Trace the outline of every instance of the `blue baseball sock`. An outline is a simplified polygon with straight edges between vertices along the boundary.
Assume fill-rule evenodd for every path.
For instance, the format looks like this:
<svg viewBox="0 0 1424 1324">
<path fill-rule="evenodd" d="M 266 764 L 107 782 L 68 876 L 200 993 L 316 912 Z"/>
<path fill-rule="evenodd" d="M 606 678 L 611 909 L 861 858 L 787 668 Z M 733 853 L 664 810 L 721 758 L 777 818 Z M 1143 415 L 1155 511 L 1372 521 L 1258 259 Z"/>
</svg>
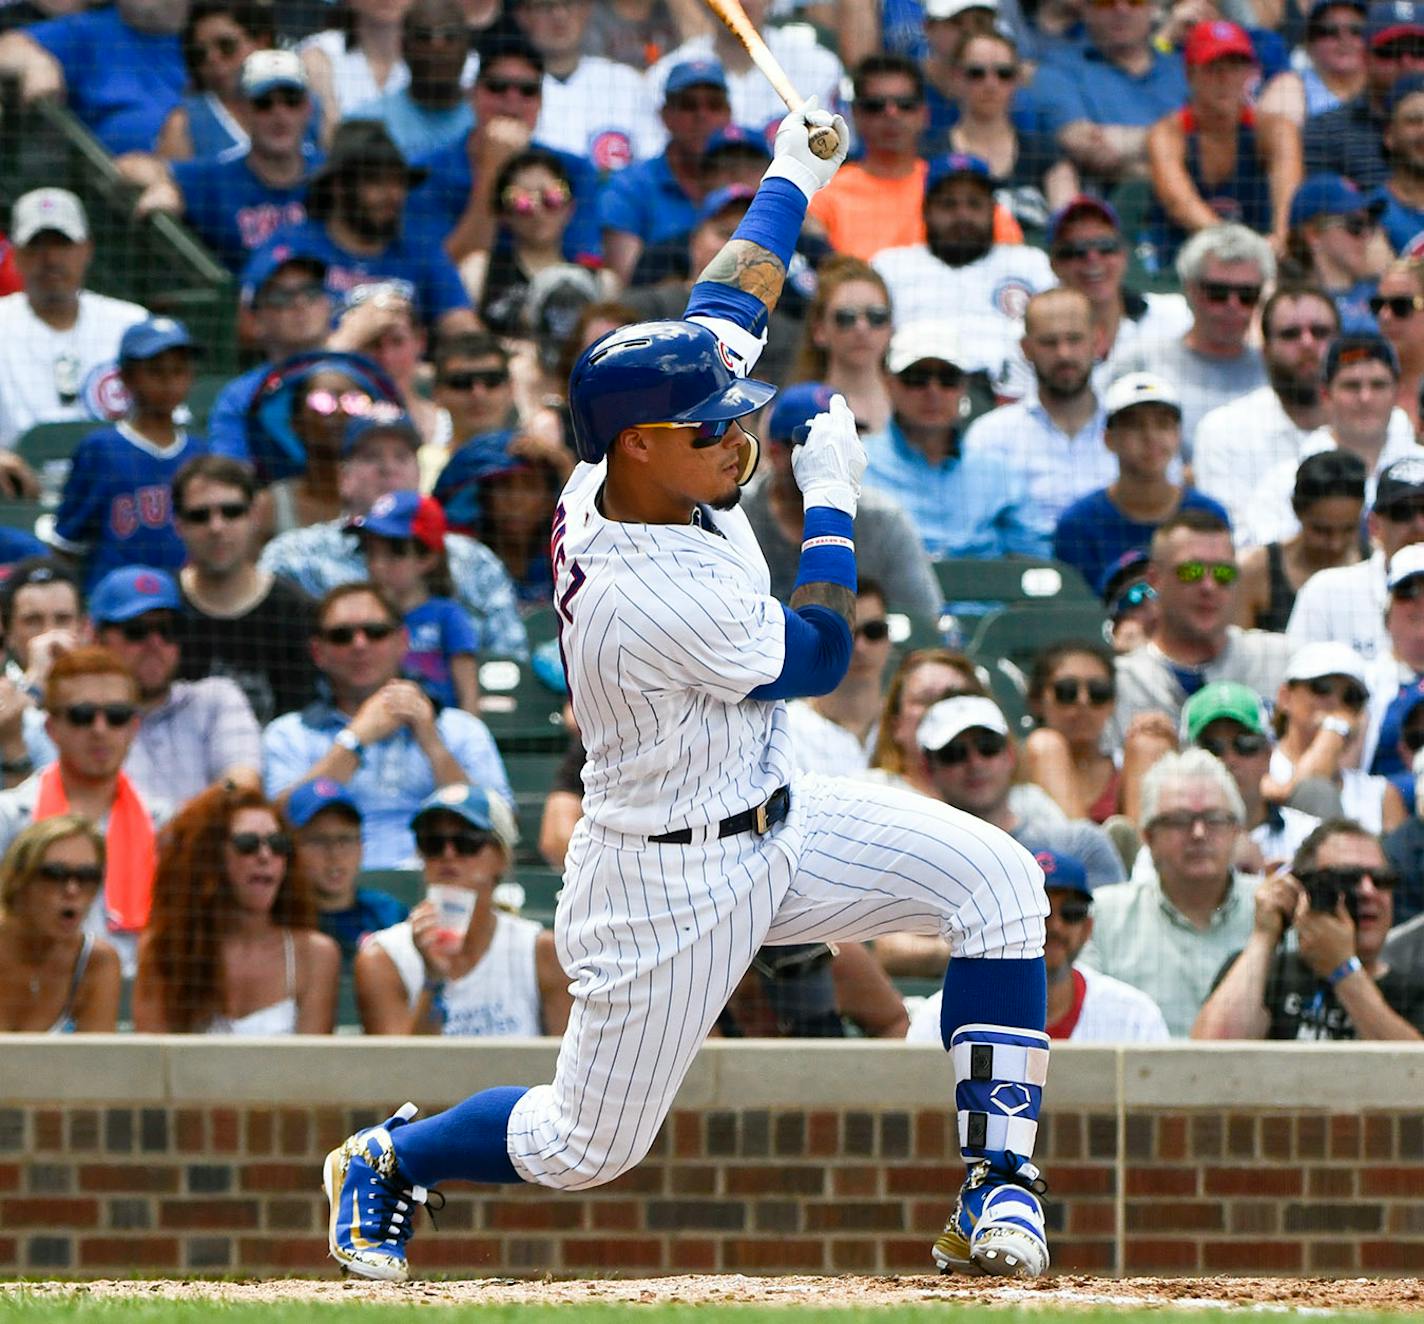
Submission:
<svg viewBox="0 0 1424 1324">
<path fill-rule="evenodd" d="M 425 1120 L 411 1122 L 392 1132 L 392 1142 L 399 1169 L 412 1184 L 428 1187 L 453 1179 L 484 1183 L 511 1183 L 523 1181 L 508 1158 L 506 1135 L 510 1116 L 518 1100 L 528 1091 L 523 1087 L 496 1087 L 479 1092 L 444 1112 Z"/>
<path fill-rule="evenodd" d="M 964 1025 L 980 1023 L 1042 1031 L 1046 1021 L 1046 976 L 1043 958 L 1016 959 L 968 958 L 955 957 L 949 962 L 944 979 L 941 1018 L 942 1042 L 948 1051 L 954 1032 Z"/>
</svg>

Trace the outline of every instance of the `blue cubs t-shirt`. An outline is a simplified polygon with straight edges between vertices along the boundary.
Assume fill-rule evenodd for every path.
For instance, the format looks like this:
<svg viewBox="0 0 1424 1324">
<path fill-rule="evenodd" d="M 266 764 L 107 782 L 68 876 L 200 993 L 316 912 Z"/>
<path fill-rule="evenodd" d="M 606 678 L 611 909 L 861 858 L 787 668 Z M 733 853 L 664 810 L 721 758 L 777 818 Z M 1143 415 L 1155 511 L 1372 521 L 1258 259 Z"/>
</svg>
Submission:
<svg viewBox="0 0 1424 1324">
<path fill-rule="evenodd" d="M 166 116 L 179 104 L 189 79 L 177 35 L 144 33 L 124 23 L 114 6 L 54 18 L 26 29 L 28 35 L 53 56 L 64 70 L 68 105 L 112 154 L 152 150 Z"/>
<path fill-rule="evenodd" d="M 83 583 L 86 595 L 107 572 L 125 565 L 142 565 L 176 573 L 186 561 L 186 550 L 174 527 L 170 485 L 178 470 L 189 460 L 206 451 L 205 442 L 180 430 L 174 443 L 163 449 L 136 432 L 126 421 L 91 433 L 77 446 L 50 539 L 57 548 L 84 559 Z"/>
<path fill-rule="evenodd" d="M 357 286 L 385 280 L 404 280 L 414 289 L 422 320 L 432 324 L 451 311 L 471 308 L 458 272 L 443 249 L 444 232 L 433 231 L 427 224 L 409 216 L 397 238 L 380 254 L 370 257 L 349 252 L 335 243 L 322 223 L 308 220 L 298 225 L 280 227 L 258 252 L 281 244 L 327 263 L 326 287 L 336 301 Z"/>
<path fill-rule="evenodd" d="M 1128 551 L 1147 548 L 1158 525 L 1128 519 L 1108 497 L 1106 489 L 1099 489 L 1071 504 L 1060 517 L 1053 538 L 1053 556 L 1078 568 L 1090 586 L 1100 583 L 1106 570 Z M 1183 490 L 1178 510 L 1200 510 L 1209 512 L 1229 524 L 1227 512 L 1219 503 L 1189 486 Z"/>
<path fill-rule="evenodd" d="M 401 901 L 387 893 L 373 888 L 357 888 L 353 905 L 345 910 L 321 912 L 319 916 L 319 926 L 322 932 L 333 938 L 339 945 L 344 963 L 353 960 L 366 936 L 402 922 L 407 918 L 408 909 Z"/>
<path fill-rule="evenodd" d="M 185 201 L 184 219 L 226 268 L 239 274 L 250 257 L 281 228 L 305 222 L 308 176 L 322 161 L 321 153 L 309 146 L 304 148 L 308 174 L 295 184 L 275 189 L 263 183 L 250 168 L 248 148 L 232 148 L 215 157 L 173 164 L 173 174 Z"/>
<path fill-rule="evenodd" d="M 478 633 L 470 617 L 460 605 L 452 599 L 433 597 L 404 616 L 409 636 L 409 648 L 403 663 L 403 671 L 421 683 L 434 699 L 446 706 L 459 706 L 450 671 L 450 659 L 456 655 L 477 653 L 479 646 Z"/>
</svg>

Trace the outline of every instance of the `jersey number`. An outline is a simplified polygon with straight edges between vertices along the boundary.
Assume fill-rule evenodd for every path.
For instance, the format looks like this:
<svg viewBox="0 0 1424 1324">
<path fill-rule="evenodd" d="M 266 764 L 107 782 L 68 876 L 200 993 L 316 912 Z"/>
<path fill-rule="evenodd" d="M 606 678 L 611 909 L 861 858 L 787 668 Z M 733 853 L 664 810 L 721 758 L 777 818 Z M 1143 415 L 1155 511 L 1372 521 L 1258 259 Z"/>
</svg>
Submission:
<svg viewBox="0 0 1424 1324">
<path fill-rule="evenodd" d="M 572 623 L 571 603 L 574 597 L 583 586 L 586 581 L 586 575 L 577 562 L 573 561 L 569 565 L 568 570 L 569 586 L 558 600 L 558 608 L 564 619 Z"/>
</svg>

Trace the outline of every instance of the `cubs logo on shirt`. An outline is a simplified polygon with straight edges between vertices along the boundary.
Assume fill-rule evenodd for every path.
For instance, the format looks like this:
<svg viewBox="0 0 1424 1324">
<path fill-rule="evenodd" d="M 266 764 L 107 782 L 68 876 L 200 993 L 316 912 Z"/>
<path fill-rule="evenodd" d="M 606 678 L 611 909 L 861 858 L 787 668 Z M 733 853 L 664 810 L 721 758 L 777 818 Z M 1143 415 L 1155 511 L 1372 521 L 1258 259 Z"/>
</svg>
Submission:
<svg viewBox="0 0 1424 1324">
<path fill-rule="evenodd" d="M 1002 280 L 996 284 L 991 293 L 991 302 L 994 308 L 1004 316 L 1015 319 L 1022 319 L 1025 313 L 1027 303 L 1035 291 L 1029 283 L 1021 278 L 1012 276 Z"/>
<path fill-rule="evenodd" d="M 591 135 L 587 155 L 599 171 L 606 173 L 622 170 L 632 163 L 633 153 L 630 135 L 625 131 L 614 129 L 605 129 Z"/>
<path fill-rule="evenodd" d="M 85 377 L 80 389 L 80 402 L 90 417 L 99 420 L 112 421 L 126 416 L 131 406 L 131 397 L 121 378 L 117 362 L 111 361 L 92 367 Z"/>
</svg>

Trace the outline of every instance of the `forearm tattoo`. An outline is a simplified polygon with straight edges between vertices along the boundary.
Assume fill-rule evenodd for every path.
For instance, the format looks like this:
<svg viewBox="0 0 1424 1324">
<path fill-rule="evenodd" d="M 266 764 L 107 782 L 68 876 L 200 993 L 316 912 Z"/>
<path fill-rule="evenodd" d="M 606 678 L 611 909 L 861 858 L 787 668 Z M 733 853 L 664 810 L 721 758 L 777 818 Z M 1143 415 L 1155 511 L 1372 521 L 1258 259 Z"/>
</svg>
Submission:
<svg viewBox="0 0 1424 1324">
<path fill-rule="evenodd" d="M 796 588 L 790 600 L 790 606 L 793 611 L 807 605 L 818 605 L 830 610 L 842 617 L 853 636 L 855 631 L 856 594 L 843 586 L 827 582 L 812 582 Z"/>
<path fill-rule="evenodd" d="M 701 273 L 700 280 L 729 285 L 750 294 L 771 309 L 775 308 L 785 281 L 786 268 L 776 254 L 758 244 L 747 240 L 733 239 L 726 244 Z"/>
</svg>

